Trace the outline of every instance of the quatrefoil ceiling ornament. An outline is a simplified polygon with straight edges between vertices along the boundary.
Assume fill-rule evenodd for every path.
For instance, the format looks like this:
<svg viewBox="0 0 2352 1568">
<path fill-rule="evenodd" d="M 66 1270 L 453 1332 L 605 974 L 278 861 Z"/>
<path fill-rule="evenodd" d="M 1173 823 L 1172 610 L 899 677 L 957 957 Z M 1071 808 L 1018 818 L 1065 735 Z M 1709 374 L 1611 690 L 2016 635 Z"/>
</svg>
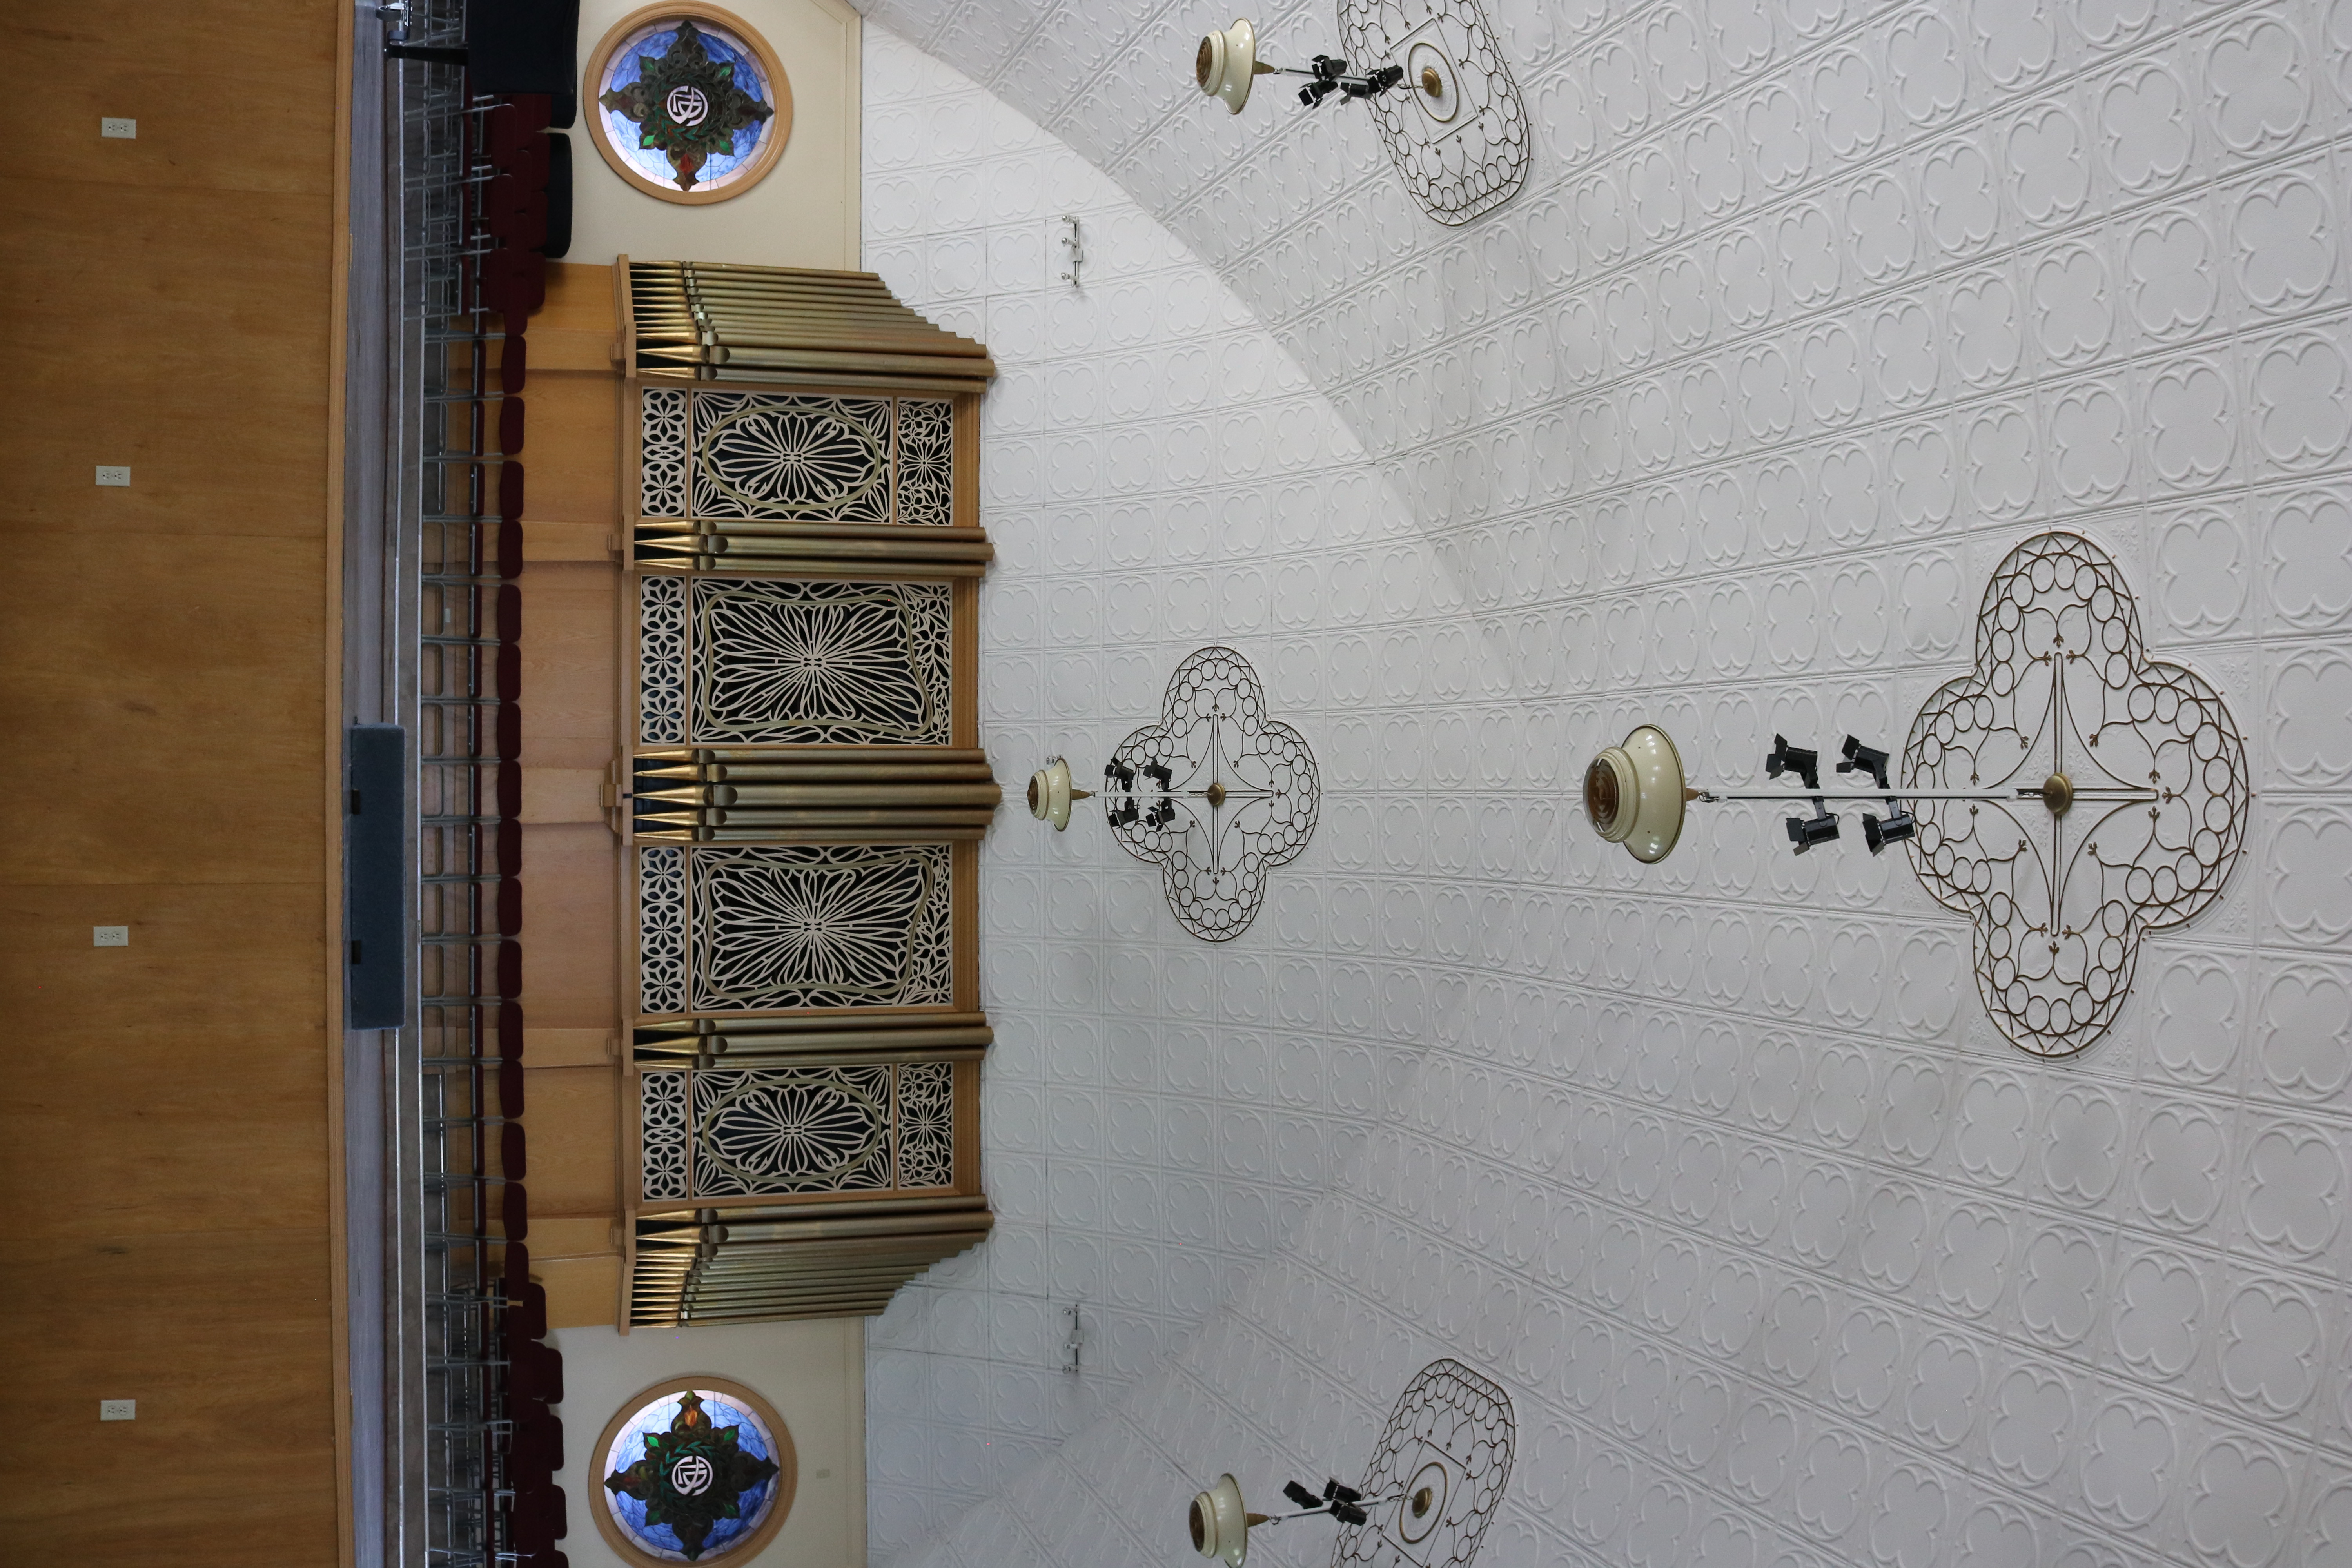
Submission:
<svg viewBox="0 0 2352 1568">
<path fill-rule="evenodd" d="M 1393 1409 L 1360 1487 L 1328 1479 L 1319 1495 L 1295 1480 L 1282 1489 L 1297 1511 L 1270 1515 L 1248 1510 L 1236 1479 L 1229 1472 L 1192 1501 L 1187 1520 L 1192 1544 L 1200 1555 L 1245 1568 L 1251 1531 L 1310 1517 L 1330 1517 L 1341 1527 L 1331 1555 L 1332 1568 L 1469 1568 L 1509 1477 L 1516 1443 L 1516 1419 L 1508 1395 L 1502 1387 L 1459 1362 L 1445 1358 L 1428 1365 L 1412 1380 Z"/>
<path fill-rule="evenodd" d="M 1195 58 L 1195 85 L 1235 115 L 1246 105 L 1256 76 L 1277 74 L 1307 78 L 1297 96 L 1310 109 L 1328 100 L 1368 101 L 1396 168 L 1414 199 L 1433 218 L 1446 225 L 1463 225 L 1506 201 L 1524 184 L 1530 163 L 1529 120 L 1499 45 L 1476 0 L 1339 0 L 1339 17 L 1347 58 L 1318 54 L 1307 68 L 1279 67 L 1259 58 L 1256 29 L 1246 19 L 1202 37 Z"/>
<path fill-rule="evenodd" d="M 1419 93 L 1381 95 L 1370 102 L 1391 156 L 1409 192 L 1429 216 L 1448 226 L 1465 224 L 1506 202 L 1524 185 L 1531 163 L 1530 121 L 1501 47 L 1476 0 L 1339 0 L 1342 41 L 1351 56 L 1401 62 L 1408 82 L 1424 87 Z M 1443 90 L 1429 90 L 1433 78 L 1442 79 Z"/>
<path fill-rule="evenodd" d="M 2147 654 L 2135 602 L 2115 562 L 2085 538 L 2055 531 L 2022 542 L 1995 570 L 1979 609 L 1974 670 L 1936 691 L 1916 718 L 1901 760 L 1905 783 L 1930 790 L 2002 785 L 2042 774 L 2040 819 L 2008 805 L 1993 813 L 1922 795 L 1913 863 L 1932 897 L 1972 921 L 1979 991 L 1995 1022 L 2015 1045 L 2041 1055 L 2063 1056 L 2085 1048 L 2111 1025 L 2128 990 L 2143 934 L 2182 925 L 2217 900 L 2242 852 L 2252 791 L 2244 742 L 2220 693 L 2189 668 Z"/>
<path fill-rule="evenodd" d="M 2132 594 L 2112 558 L 2082 535 L 2053 531 L 2018 544 L 1992 574 L 1979 611 L 1974 668 L 1937 689 L 1916 716 L 1899 760 L 1848 736 L 1835 770 L 1868 776 L 1871 791 L 1823 789 L 1818 753 L 1776 736 L 1767 776 L 1801 781 L 1801 794 L 1723 794 L 1689 788 L 1672 741 L 1647 724 L 1595 758 L 1584 777 L 1584 805 L 1596 832 L 1647 862 L 1672 852 L 1689 803 L 1811 800 L 1812 815 L 1788 817 L 1785 829 L 1799 855 L 1841 837 L 1832 801 L 1883 803 L 1887 814 L 1861 816 L 1869 850 L 1907 842 L 1914 869 L 1937 902 L 1970 919 L 1979 993 L 1995 1026 L 2019 1048 L 2048 1058 L 2073 1055 L 2100 1038 L 2122 1008 L 2145 935 L 2182 925 L 2216 902 L 2242 853 L 2252 791 L 2244 742 L 2219 692 L 2191 669 L 2147 652 Z"/>
<path fill-rule="evenodd" d="M 1065 830 L 1076 800 L 1101 798 L 1108 824 L 1121 847 L 1137 858 L 1159 864 L 1170 908 L 1184 929 L 1208 942 L 1226 942 L 1245 931 L 1264 901 L 1266 872 L 1301 854 L 1317 823 L 1320 782 L 1312 752 L 1297 731 L 1267 716 L 1262 685 L 1245 658 L 1231 648 L 1211 646 L 1189 656 L 1170 679 L 1160 721 L 1129 733 L 1104 769 L 1105 788 L 1097 795 L 1076 788 L 1067 762 L 1057 757 L 1033 776 L 1027 796 L 1034 816 Z"/>
</svg>

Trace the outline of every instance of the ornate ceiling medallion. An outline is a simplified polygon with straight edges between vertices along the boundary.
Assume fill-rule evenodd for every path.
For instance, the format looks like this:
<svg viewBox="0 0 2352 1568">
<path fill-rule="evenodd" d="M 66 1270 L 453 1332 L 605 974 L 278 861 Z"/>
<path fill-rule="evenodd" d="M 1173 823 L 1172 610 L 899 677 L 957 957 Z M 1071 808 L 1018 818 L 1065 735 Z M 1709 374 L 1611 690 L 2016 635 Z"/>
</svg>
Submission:
<svg viewBox="0 0 2352 1568">
<path fill-rule="evenodd" d="M 601 1535 L 620 1557 L 640 1567 L 754 1557 L 767 1543 L 789 1514 L 796 1488 L 796 1458 L 789 1431 L 772 1406 L 750 1388 L 722 1378 L 694 1376 L 659 1384 L 632 1397 L 608 1423 L 593 1453 L 601 1485 L 594 1514 Z"/>
<path fill-rule="evenodd" d="M 1528 112 L 1495 35 L 1476 0 L 1339 0 L 1342 43 L 1349 58 L 1397 62 L 1412 92 L 1381 94 L 1369 100 L 1399 174 L 1416 202 L 1440 224 L 1462 226 L 1507 201 L 1524 185 L 1531 163 L 1531 139 Z"/>
<path fill-rule="evenodd" d="M 1444 1358 L 1415 1375 L 1393 1410 L 1360 1487 L 1328 1479 L 1320 1494 L 1294 1480 L 1282 1488 L 1295 1511 L 1269 1514 L 1249 1510 L 1236 1478 L 1229 1472 L 1192 1500 L 1186 1520 L 1192 1544 L 1201 1556 L 1222 1561 L 1229 1568 L 1246 1568 L 1253 1531 L 1309 1518 L 1331 1518 L 1341 1527 L 1330 1558 L 1332 1568 L 1470 1568 L 1508 1479 L 1516 1443 L 1516 1419 L 1507 1391 L 1459 1362 Z"/>
<path fill-rule="evenodd" d="M 1297 731 L 1267 716 L 1262 686 L 1246 658 L 1232 648 L 1210 646 L 1188 657 L 1170 679 L 1160 721 L 1129 733 L 1104 769 L 1105 786 L 1097 797 L 1075 787 L 1068 763 L 1057 757 L 1032 778 L 1028 797 L 1033 815 L 1064 830 L 1075 799 L 1101 798 L 1113 834 L 1129 855 L 1161 866 L 1166 900 L 1181 925 L 1206 942 L 1232 941 L 1248 928 L 1265 900 L 1266 872 L 1301 854 L 1316 826 L 1320 784 L 1313 753 Z"/>
<path fill-rule="evenodd" d="M 2053 1058 L 2084 1050 L 2115 1021 L 2128 990 L 2143 935 L 2182 925 L 2217 900 L 2242 852 L 2252 791 L 2244 742 L 2219 692 L 2194 671 L 2147 651 L 2134 599 L 2113 559 L 2082 535 L 2053 531 L 2019 543 L 1995 569 L 1979 608 L 1974 669 L 1939 688 L 1919 710 L 1899 760 L 1849 735 L 1834 770 L 1866 776 L 1869 790 L 1823 788 L 1820 753 L 1775 735 L 1766 776 L 1799 782 L 1801 793 L 1720 793 L 1690 788 L 1671 740 L 1647 724 L 1595 758 L 1585 773 L 1584 807 L 1596 832 L 1647 862 L 1672 851 L 1688 803 L 1811 801 L 1811 816 L 1788 817 L 1785 829 L 1797 855 L 1840 839 L 1840 815 L 1828 802 L 1884 804 L 1887 815 L 1860 816 L 1869 852 L 1907 842 L 1915 872 L 1939 904 L 1970 918 L 1979 994 L 1995 1026 L 2021 1050 Z"/>
<path fill-rule="evenodd" d="M 2123 1005 L 2143 934 L 2181 925 L 2216 900 L 2242 851 L 2252 789 L 2244 742 L 2221 695 L 2191 669 L 2147 654 L 2134 598 L 2112 558 L 2080 535 L 2051 531 L 2019 544 L 1993 573 L 1979 610 L 1974 670 L 1937 690 L 1916 718 L 1900 762 L 1903 784 L 1923 791 L 1912 862 L 1931 896 L 1972 921 L 1979 990 L 1992 1021 L 2015 1046 L 2042 1056 L 2073 1055 L 2100 1037 Z M 1933 795 L 1987 786 L 2012 796 L 1989 810 Z"/>
<path fill-rule="evenodd" d="M 1332 1566 L 1412 1564 L 1415 1568 L 1469 1568 L 1509 1479 L 1516 1444 L 1516 1419 L 1509 1395 L 1501 1385 L 1450 1357 L 1429 1364 L 1411 1381 L 1392 1410 L 1360 1486 L 1368 1494 L 1400 1497 L 1400 1505 L 1342 1529 L 1332 1553 Z"/>
<path fill-rule="evenodd" d="M 694 205 L 727 199 L 752 187 L 772 167 L 789 137 L 792 121 L 791 89 L 779 61 L 755 30 L 729 13 L 689 0 L 637 11 L 610 31 L 591 57 L 583 97 L 595 107 L 588 118 L 592 133 L 604 160 L 631 185 L 666 200 Z"/>
</svg>

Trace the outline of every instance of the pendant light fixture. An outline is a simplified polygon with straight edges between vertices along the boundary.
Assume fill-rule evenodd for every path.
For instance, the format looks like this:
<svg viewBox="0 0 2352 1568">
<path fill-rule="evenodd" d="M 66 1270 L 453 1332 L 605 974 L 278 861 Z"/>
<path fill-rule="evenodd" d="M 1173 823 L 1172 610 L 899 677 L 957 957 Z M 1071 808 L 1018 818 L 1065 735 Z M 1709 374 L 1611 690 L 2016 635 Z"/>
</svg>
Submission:
<svg viewBox="0 0 2352 1568">
<path fill-rule="evenodd" d="M 1370 1522 L 1370 1510 L 1396 1504 L 1415 1522 L 1428 1516 L 1440 1501 L 1435 1484 L 1423 1484 L 1417 1489 L 1370 1500 L 1334 1479 L 1328 1480 L 1320 1497 L 1295 1480 L 1285 1484 L 1285 1496 L 1298 1508 L 1297 1512 L 1270 1515 L 1247 1511 L 1236 1479 L 1228 1472 L 1212 1488 L 1197 1494 L 1190 1508 L 1188 1521 L 1193 1546 L 1202 1557 L 1223 1560 L 1230 1568 L 1244 1568 L 1250 1530 L 1304 1518 L 1328 1516 L 1346 1526 L 1362 1527 Z"/>
<path fill-rule="evenodd" d="M 2054 773 L 2041 785 L 1987 791 L 1912 793 L 1897 790 L 1889 783 L 1889 753 L 1846 736 L 1835 772 L 1863 772 L 1877 787 L 1868 792 L 1825 790 L 1821 785 L 1818 751 L 1793 746 L 1778 733 L 1766 761 L 1767 777 L 1792 775 L 1804 785 L 1802 794 L 1714 792 L 1690 786 L 1674 741 L 1659 727 L 1645 723 L 1595 756 L 1585 772 L 1581 794 L 1589 822 L 1605 841 L 1622 844 L 1636 859 L 1650 864 L 1664 859 L 1677 845 L 1688 804 L 1811 801 L 1812 816 L 1787 817 L 1784 826 L 1797 855 L 1840 837 L 1839 814 L 1827 809 L 1829 801 L 1885 803 L 1887 816 L 1861 813 L 1865 841 L 1872 855 L 1912 837 L 1917 826 L 1906 800 L 1960 801 L 2009 804 L 2038 796 L 2058 815 L 2074 800 L 2074 785 L 2064 773 Z"/>
<path fill-rule="evenodd" d="M 2084 535 L 2052 531 L 2020 542 L 1992 572 L 1979 609 L 1973 668 L 1933 691 L 1915 716 L 1899 757 L 1846 736 L 1833 771 L 1860 776 L 1850 789 L 1824 788 L 1821 754 L 1776 734 L 1764 770 L 1780 792 L 1719 792 L 1692 787 L 1675 743 L 1655 725 L 1643 724 L 1592 759 L 1582 778 L 1583 809 L 1597 834 L 1649 864 L 1673 852 L 1691 804 L 1810 801 L 1811 814 L 1787 816 L 1784 832 L 1800 856 L 1841 837 L 1841 805 L 1885 805 L 1859 816 L 1869 852 L 1900 842 L 1924 888 L 1942 907 L 1969 918 L 1979 994 L 1994 1024 L 2019 1048 L 2048 1058 L 2084 1050 L 2115 1021 L 2128 993 L 2143 936 L 2181 926 L 2219 900 L 2243 849 L 2252 792 L 2244 741 L 2220 690 L 2192 669 L 2147 648 L 2130 587 L 2112 557 Z"/>
<path fill-rule="evenodd" d="M 1346 58 L 1318 54 L 1308 68 L 1279 67 L 1258 58 L 1255 26 L 1245 19 L 1238 19 L 1229 27 L 1202 37 L 1194 61 L 1196 84 L 1204 95 L 1223 101 L 1230 112 L 1237 115 L 1247 103 L 1255 76 L 1281 74 L 1308 78 L 1297 94 L 1305 106 L 1314 108 L 1336 93 L 1344 99 L 1370 99 L 1398 87 L 1405 80 L 1405 68 L 1392 64 L 1360 72 L 1351 72 Z M 1435 100 L 1445 100 L 1450 89 L 1433 50 L 1430 60 L 1424 63 L 1412 88 Z"/>
</svg>

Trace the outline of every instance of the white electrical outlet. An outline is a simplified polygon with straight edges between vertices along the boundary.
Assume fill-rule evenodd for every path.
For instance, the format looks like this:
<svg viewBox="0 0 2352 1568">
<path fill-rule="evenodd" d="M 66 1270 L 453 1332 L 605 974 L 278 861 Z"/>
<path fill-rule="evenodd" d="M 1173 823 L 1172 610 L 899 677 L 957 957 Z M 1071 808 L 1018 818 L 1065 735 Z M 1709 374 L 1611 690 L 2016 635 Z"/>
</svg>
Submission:
<svg viewBox="0 0 2352 1568">
<path fill-rule="evenodd" d="M 100 1403 L 100 1420 L 104 1421 L 128 1421 L 136 1419 L 136 1399 L 101 1399 Z"/>
<path fill-rule="evenodd" d="M 128 925 L 93 925 L 93 947 L 128 947 L 130 940 Z"/>
<path fill-rule="evenodd" d="M 137 123 L 134 118 L 101 117 L 101 138 L 121 139 L 136 139 Z"/>
<path fill-rule="evenodd" d="M 96 465 L 96 485 L 102 487 L 128 487 L 131 483 L 131 469 L 128 466 Z"/>
</svg>

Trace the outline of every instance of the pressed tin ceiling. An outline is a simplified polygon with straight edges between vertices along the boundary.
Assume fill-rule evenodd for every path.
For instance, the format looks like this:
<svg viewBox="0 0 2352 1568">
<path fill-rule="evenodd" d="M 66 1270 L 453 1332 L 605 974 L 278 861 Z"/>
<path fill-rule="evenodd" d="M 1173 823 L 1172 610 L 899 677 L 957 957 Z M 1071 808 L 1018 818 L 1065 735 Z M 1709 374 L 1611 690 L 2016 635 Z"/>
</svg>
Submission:
<svg viewBox="0 0 2352 1568">
<path fill-rule="evenodd" d="M 2352 1239 L 2343 1223 L 2352 1137 L 2352 521 L 2345 223 L 2352 5 L 1702 3 L 1491 6 L 1536 142 L 1526 188 L 1460 229 L 1415 211 L 1361 105 L 1225 115 L 1191 86 L 1192 42 L 1229 10 L 1006 4 L 871 6 L 865 153 L 866 262 L 934 320 L 988 342 L 1004 374 L 987 403 L 987 743 L 1001 773 L 1108 751 L 1154 712 L 1168 669 L 1212 642 L 1241 650 L 1325 768 L 1321 822 L 1241 939 L 1194 942 L 1108 836 L 1001 818 L 985 859 L 989 1184 L 1001 1230 L 878 1321 L 868 1376 L 876 1558 L 971 1564 L 1174 1561 L 1189 1497 L 1229 1468 L 1258 1497 L 1289 1476 L 1358 1478 L 1413 1373 L 1450 1356 L 1509 1391 L 1519 1444 L 1482 1563 L 2324 1563 L 2352 1546 Z M 1643 869 L 1583 829 L 1571 794 L 1581 761 L 1643 719 L 1665 724 L 1710 782 L 1756 779 L 1770 736 L 1898 738 L 1935 689 L 1969 668 L 1976 598 L 2011 545 L 2054 527 L 2092 539 L 2131 583 L 2151 651 L 2197 669 L 2241 717 L 2254 791 L 2244 863 L 2213 909 L 2144 944 L 2129 998 L 2099 1044 L 2063 1063 L 2025 1058 L 1990 1028 L 1974 990 L 1967 929 L 1885 856 L 1787 856 L 1745 815 L 1696 818 L 1673 860 Z M 1329 5 L 1256 14 L 1266 47 L 1301 56 L 1337 42 Z M 1085 291 L 1056 282 L 1051 219 L 1087 225 Z M 1252 1545 L 1270 1563 L 1328 1560 L 1307 1521 Z M 1088 1370 L 1056 1372 L 1064 1305 L 1084 1296 Z"/>
</svg>

